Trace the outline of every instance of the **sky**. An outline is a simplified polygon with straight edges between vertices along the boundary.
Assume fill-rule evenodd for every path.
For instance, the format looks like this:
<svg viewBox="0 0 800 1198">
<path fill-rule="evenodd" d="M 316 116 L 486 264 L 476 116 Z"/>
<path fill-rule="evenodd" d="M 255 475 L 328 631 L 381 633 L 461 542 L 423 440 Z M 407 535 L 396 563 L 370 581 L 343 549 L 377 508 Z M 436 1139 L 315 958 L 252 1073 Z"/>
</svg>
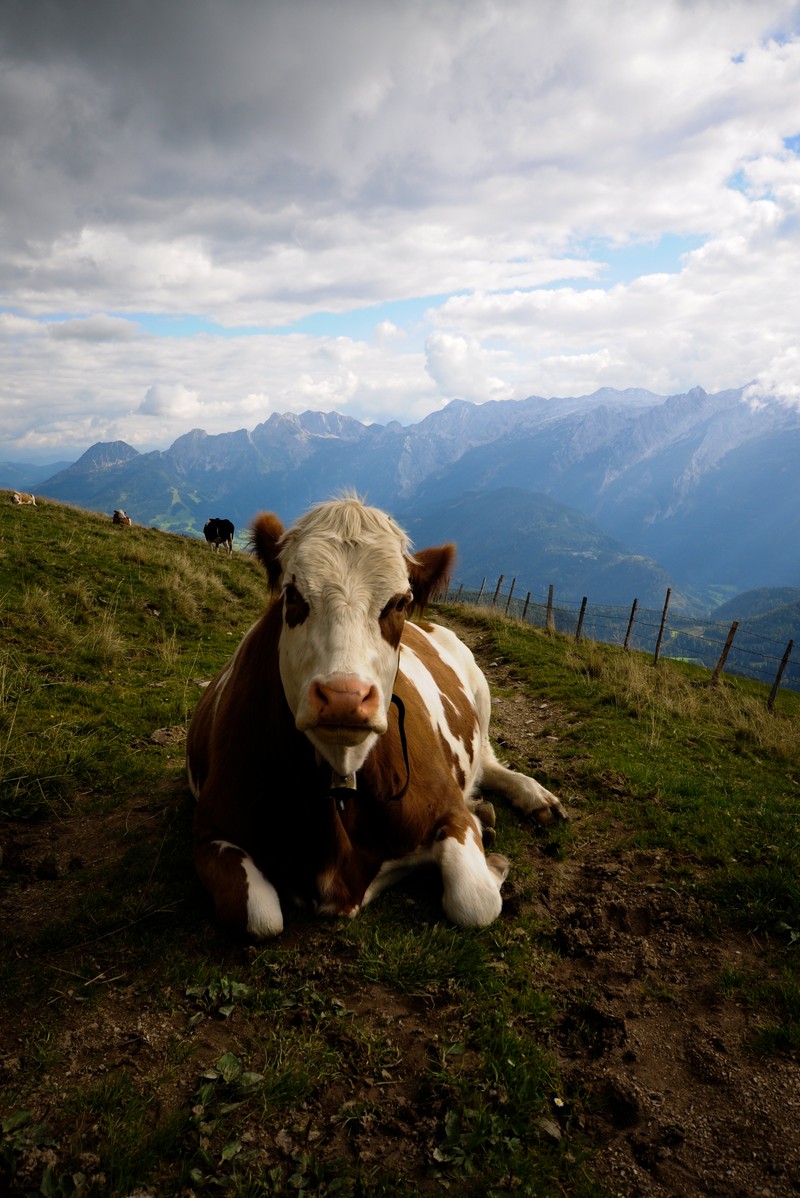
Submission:
<svg viewBox="0 0 800 1198">
<path fill-rule="evenodd" d="M 456 398 L 474 401 L 589 394 L 601 387 L 644 388 L 665 396 L 700 386 L 711 392 L 746 386 L 757 401 L 800 404 L 800 0 L 1 0 L 0 22 L 0 460 L 40 462 L 73 458 L 97 441 L 124 440 L 139 449 L 163 448 L 192 427 L 216 433 L 258 425 L 274 412 L 339 411 L 362 421 L 414 423 Z"/>
</svg>

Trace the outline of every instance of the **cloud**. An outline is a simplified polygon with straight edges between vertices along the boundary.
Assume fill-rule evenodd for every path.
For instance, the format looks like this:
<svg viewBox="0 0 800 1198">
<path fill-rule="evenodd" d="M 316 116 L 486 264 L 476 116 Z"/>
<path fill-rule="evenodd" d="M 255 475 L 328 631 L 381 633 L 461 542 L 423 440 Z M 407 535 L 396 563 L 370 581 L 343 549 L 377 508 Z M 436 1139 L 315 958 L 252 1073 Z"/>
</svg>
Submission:
<svg viewBox="0 0 800 1198">
<path fill-rule="evenodd" d="M 386 344 L 398 339 L 404 338 L 407 334 L 393 322 L 389 320 L 382 320 L 375 327 L 375 332 L 376 338 L 379 344 Z"/>
<path fill-rule="evenodd" d="M 800 351 L 795 347 L 791 347 L 776 356 L 745 390 L 744 398 L 758 407 L 771 400 L 775 400 L 789 407 L 800 408 Z"/>
<path fill-rule="evenodd" d="M 95 440 L 123 439 L 140 448 L 163 448 L 189 427 L 204 427 L 210 434 L 256 425 L 275 411 L 302 411 L 311 407 L 338 408 L 358 419 L 420 419 L 442 400 L 425 371 L 422 356 L 346 338 L 318 338 L 302 335 L 204 336 L 163 338 L 143 334 L 134 341 L 95 341 L 33 337 L 6 341 L 0 336 L 0 441 L 7 449 L 30 445 L 29 434 L 40 444 L 50 435 L 56 457 L 84 449 Z M 47 420 L 43 422 L 40 404 L 30 402 L 30 395 L 46 397 Z"/>
<path fill-rule="evenodd" d="M 800 197 L 800 163 L 775 162 L 781 186 L 769 187 L 772 198 L 750 201 L 739 216 L 696 249 L 685 253 L 674 271 L 649 274 L 607 287 L 536 289 L 498 293 L 477 292 L 451 298 L 428 314 L 433 324 L 452 337 L 499 343 L 515 351 L 524 394 L 526 389 L 564 394 L 586 385 L 639 386 L 667 393 L 699 384 L 712 391 L 743 384 L 754 378 L 772 379 L 775 393 L 792 392 L 796 325 L 792 297 L 800 271 L 800 240 L 795 233 Z M 762 184 L 770 181 L 764 163 L 760 164 Z"/>
<path fill-rule="evenodd" d="M 673 0 L 496 2 L 355 0 L 199 5 L 193 0 L 102 6 L 91 0 L 14 1 L 0 6 L 0 308 L 0 436 L 8 443 L 50 435 L 55 448 L 113 428 L 138 445 L 178 435 L 187 419 L 221 432 L 277 410 L 336 405 L 363 419 L 417 419 L 455 394 L 474 399 L 592 390 L 601 385 L 715 389 L 756 379 L 790 391 L 800 219 L 800 159 L 793 149 L 800 109 L 800 4 L 795 0 Z M 368 308 L 376 318 L 348 336 L 268 333 Z M 668 267 L 648 267 L 649 249 L 673 237 L 693 247 Z M 150 315 L 199 325 L 193 336 L 155 336 Z"/>
<path fill-rule="evenodd" d="M 796 14 L 796 5 L 730 2 L 721 28 L 718 5 L 665 3 L 654 20 L 650 5 L 631 3 L 623 21 L 612 4 L 465 5 L 443 0 L 428 9 L 375 3 L 259 5 L 240 0 L 234 20 L 227 9 L 173 0 L 168 10 L 149 0 L 121 19 L 118 8 L 53 0 L 42 10 L 14 3 L 5 10 L 4 99 L 13 117 L 6 132 L 2 194 L 8 254 L 0 285 L 26 311 L 90 311 L 93 302 L 124 310 L 201 311 L 238 324 L 295 317 L 325 301 L 334 311 L 356 302 L 469 289 L 532 287 L 593 269 L 566 253 L 578 230 L 622 239 L 719 225 L 728 210 L 723 182 L 744 163 L 781 146 L 781 134 L 794 133 L 800 102 L 797 43 L 763 44 L 764 29 Z"/>
<path fill-rule="evenodd" d="M 163 416 L 176 417 L 183 420 L 194 418 L 198 410 L 198 395 L 181 384 L 157 384 L 149 386 L 142 402 L 136 410 L 140 415 L 163 417 Z"/>
<path fill-rule="evenodd" d="M 20 316 L 12 312 L 0 312 L 0 340 L 12 341 L 34 337 L 40 337 L 45 335 L 45 330 L 39 322 L 27 317 Z"/>
<path fill-rule="evenodd" d="M 426 339 L 426 370 L 437 386 L 442 396 L 454 396 L 480 403 L 490 399 L 508 398 L 511 390 L 501 379 L 491 374 L 494 355 L 481 347 L 477 340 L 472 340 L 442 332 L 434 332 Z"/>
<path fill-rule="evenodd" d="M 56 340 L 74 340 L 91 342 L 114 341 L 127 341 L 135 338 L 139 332 L 138 325 L 126 319 L 107 315 L 96 315 L 98 316 L 55 322 L 46 325 L 47 335 Z"/>
</svg>

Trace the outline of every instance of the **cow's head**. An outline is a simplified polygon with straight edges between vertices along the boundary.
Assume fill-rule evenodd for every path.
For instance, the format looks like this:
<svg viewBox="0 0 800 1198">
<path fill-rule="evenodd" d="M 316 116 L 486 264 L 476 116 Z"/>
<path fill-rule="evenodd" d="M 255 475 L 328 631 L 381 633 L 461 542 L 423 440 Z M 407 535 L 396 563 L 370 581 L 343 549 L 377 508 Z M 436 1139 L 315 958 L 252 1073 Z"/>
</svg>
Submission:
<svg viewBox="0 0 800 1198">
<path fill-rule="evenodd" d="M 283 623 L 279 652 L 281 678 L 285 695 L 298 727 L 337 773 L 347 775 L 361 767 L 377 737 L 386 731 L 393 686 L 399 663 L 400 640 L 405 619 L 415 608 L 422 611 L 431 593 L 448 573 L 455 551 L 451 544 L 411 554 L 408 537 L 389 516 L 352 496 L 318 505 L 286 532 L 276 516 L 262 513 L 253 523 L 252 544 L 266 570 L 271 589 L 282 594 Z"/>
</svg>

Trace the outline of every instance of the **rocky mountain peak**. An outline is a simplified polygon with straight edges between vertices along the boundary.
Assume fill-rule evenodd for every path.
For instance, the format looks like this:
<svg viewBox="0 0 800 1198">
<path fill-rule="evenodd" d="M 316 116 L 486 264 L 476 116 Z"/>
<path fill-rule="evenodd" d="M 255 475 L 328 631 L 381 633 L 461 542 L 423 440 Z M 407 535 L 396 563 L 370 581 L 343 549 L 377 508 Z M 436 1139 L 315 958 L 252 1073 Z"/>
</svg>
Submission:
<svg viewBox="0 0 800 1198">
<path fill-rule="evenodd" d="M 127 462 L 139 456 L 139 451 L 122 440 L 111 442 L 98 442 L 92 446 L 74 463 L 68 469 L 75 472 L 92 472 L 111 468 Z"/>
</svg>

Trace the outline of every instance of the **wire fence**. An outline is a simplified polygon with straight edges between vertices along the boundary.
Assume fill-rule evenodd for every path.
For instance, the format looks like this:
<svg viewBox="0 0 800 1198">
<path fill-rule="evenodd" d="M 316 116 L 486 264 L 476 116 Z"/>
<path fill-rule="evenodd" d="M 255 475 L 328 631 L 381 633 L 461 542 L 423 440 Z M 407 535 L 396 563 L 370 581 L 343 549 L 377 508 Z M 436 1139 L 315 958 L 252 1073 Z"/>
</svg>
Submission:
<svg viewBox="0 0 800 1198">
<path fill-rule="evenodd" d="M 779 641 L 750 630 L 744 620 L 728 624 L 674 613 L 669 610 L 671 591 L 667 590 L 663 608 L 659 610 L 639 606 L 635 599 L 629 608 L 600 604 L 556 602 L 552 585 L 546 595 L 520 592 L 514 579 L 508 584 L 502 574 L 496 583 L 476 589 L 452 583 L 436 597 L 441 600 L 488 607 L 534 626 L 586 639 L 652 654 L 656 662 L 661 656 L 702 666 L 714 670 L 715 680 L 724 671 L 772 686 L 769 702 L 771 708 L 780 685 L 800 692 L 800 660 L 791 658 L 795 640 Z"/>
</svg>

